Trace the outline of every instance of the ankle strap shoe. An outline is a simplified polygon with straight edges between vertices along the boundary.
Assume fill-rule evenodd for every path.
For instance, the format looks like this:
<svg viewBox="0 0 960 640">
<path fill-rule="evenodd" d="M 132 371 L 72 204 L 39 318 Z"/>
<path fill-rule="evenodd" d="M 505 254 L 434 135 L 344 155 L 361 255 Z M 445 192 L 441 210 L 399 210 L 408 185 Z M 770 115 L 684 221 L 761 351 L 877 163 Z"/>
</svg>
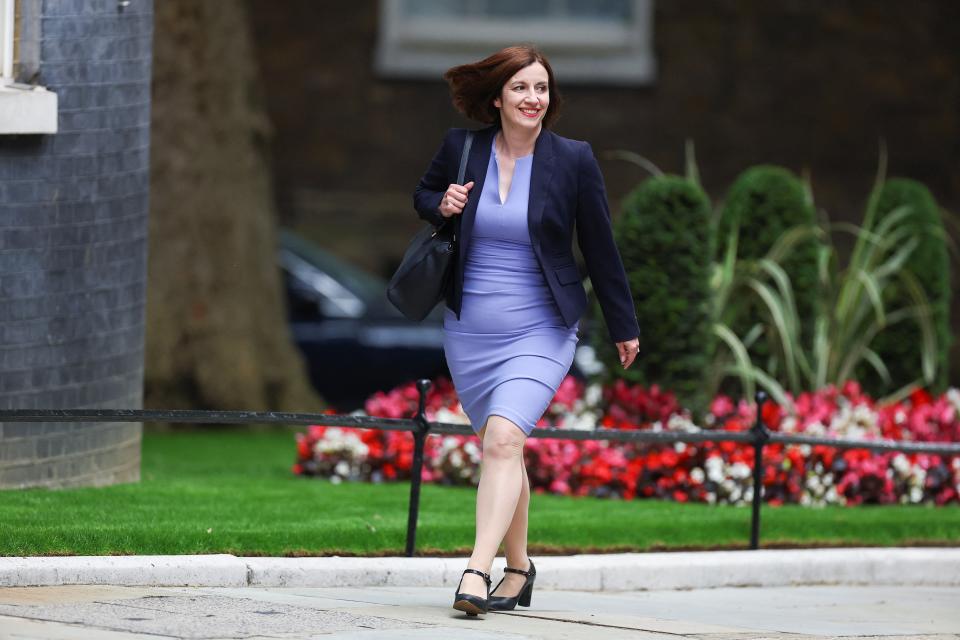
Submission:
<svg viewBox="0 0 960 640">
<path fill-rule="evenodd" d="M 530 606 L 533 585 L 536 575 L 536 570 L 532 559 L 528 559 L 530 567 L 529 570 L 525 570 L 509 567 L 505 567 L 504 571 L 524 575 L 525 579 L 524 583 L 517 594 L 514 596 L 499 596 L 493 595 L 488 597 L 488 610 L 513 610 L 518 605 L 527 607 Z M 503 582 L 503 578 L 495 588 L 491 591 L 496 591 Z"/>
<path fill-rule="evenodd" d="M 472 594 L 459 592 L 463 581 L 463 574 L 456 590 L 453 608 L 464 612 L 469 616 L 475 616 L 481 613 L 487 613 L 490 590 L 490 585 L 492 581 L 490 575 L 479 570 L 468 568 L 462 574 L 473 573 L 481 576 L 484 580 L 486 584 L 487 597 L 483 598 Z"/>
</svg>

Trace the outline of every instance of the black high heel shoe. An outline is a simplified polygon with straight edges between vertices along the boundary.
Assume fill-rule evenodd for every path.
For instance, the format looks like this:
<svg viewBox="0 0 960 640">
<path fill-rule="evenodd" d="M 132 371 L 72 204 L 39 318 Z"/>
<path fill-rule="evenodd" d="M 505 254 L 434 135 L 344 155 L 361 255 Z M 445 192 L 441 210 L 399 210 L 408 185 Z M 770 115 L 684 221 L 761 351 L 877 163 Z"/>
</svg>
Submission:
<svg viewBox="0 0 960 640">
<path fill-rule="evenodd" d="M 530 606 L 533 585 L 536 575 L 536 571 L 532 559 L 528 559 L 530 567 L 528 571 L 509 567 L 505 567 L 504 571 L 521 574 L 526 576 L 524 584 L 516 596 L 498 596 L 494 595 L 488 597 L 488 609 L 493 610 L 513 610 L 518 605 L 527 607 Z M 495 591 L 502 584 L 503 578 L 495 588 L 491 591 Z"/>
<path fill-rule="evenodd" d="M 452 608 L 468 613 L 466 615 L 475 616 L 480 613 L 487 613 L 490 590 L 491 579 L 489 574 L 483 572 L 472 568 L 466 568 L 463 573 L 472 573 L 482 576 L 486 584 L 487 594 L 486 598 L 467 593 L 460 593 L 460 586 L 462 586 L 463 576 L 462 576 L 455 595 L 455 601 Z"/>
</svg>

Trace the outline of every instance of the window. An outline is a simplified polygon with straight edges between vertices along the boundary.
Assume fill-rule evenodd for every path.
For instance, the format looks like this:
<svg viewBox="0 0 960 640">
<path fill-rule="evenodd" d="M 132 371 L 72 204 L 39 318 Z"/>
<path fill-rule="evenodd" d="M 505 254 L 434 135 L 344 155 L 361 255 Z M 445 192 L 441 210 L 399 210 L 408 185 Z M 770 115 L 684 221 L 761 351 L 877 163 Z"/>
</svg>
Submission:
<svg viewBox="0 0 960 640">
<path fill-rule="evenodd" d="M 39 78 L 40 38 L 40 15 L 42 4 L 34 0 L 0 0 L 0 134 L 32 134 L 53 133 L 57 132 L 57 95 L 35 84 Z"/>
<path fill-rule="evenodd" d="M 16 27 L 18 16 L 16 10 L 17 1 L 13 0 L 0 0 L 0 83 L 8 84 L 13 81 L 14 73 L 14 62 L 18 47 L 18 41 L 19 31 Z"/>
<path fill-rule="evenodd" d="M 560 81 L 567 84 L 649 85 L 655 80 L 655 62 L 652 50 L 653 0 L 528 0 L 524 2 L 513 0 L 381 0 L 378 43 L 375 55 L 376 69 L 382 76 L 437 79 L 450 66 L 484 57 L 502 46 L 527 42 L 536 44 L 548 55 Z"/>
</svg>

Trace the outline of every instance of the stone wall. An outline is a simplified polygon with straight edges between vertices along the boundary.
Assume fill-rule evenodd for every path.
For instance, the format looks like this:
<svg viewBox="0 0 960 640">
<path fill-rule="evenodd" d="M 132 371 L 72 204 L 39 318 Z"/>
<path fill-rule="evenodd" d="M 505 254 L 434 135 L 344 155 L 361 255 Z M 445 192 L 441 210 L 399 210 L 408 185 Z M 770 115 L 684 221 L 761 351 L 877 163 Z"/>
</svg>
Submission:
<svg viewBox="0 0 960 640">
<path fill-rule="evenodd" d="M 115 0 L 50 0 L 42 4 L 39 26 L 39 73 L 33 79 L 58 94 L 58 133 L 47 135 L 0 136 L 0 407 L 17 409 L 94 408 L 141 408 L 142 402 L 149 160 L 150 94 L 153 7 L 150 0 L 133 0 L 125 7 Z M 140 480 L 140 423 L 9 423 L 0 423 L 0 487 L 99 485 Z"/>
</svg>

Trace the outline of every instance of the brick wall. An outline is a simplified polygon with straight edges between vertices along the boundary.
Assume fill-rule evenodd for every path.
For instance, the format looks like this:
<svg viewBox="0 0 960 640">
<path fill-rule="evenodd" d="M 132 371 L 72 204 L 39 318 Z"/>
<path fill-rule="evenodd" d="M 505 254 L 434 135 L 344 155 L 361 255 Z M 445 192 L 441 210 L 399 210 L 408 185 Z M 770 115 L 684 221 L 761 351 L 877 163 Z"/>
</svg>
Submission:
<svg viewBox="0 0 960 640">
<path fill-rule="evenodd" d="M 124 8 L 115 0 L 49 0 L 40 4 L 38 82 L 57 93 L 59 102 L 58 134 L 0 137 L 0 408 L 141 408 L 142 400 L 148 194 L 150 93 L 153 6 L 150 0 L 133 0 Z M 7 423 L 0 423 L 0 487 L 98 485 L 139 480 L 141 424 L 135 423 Z"/>
<path fill-rule="evenodd" d="M 797 172 L 810 170 L 816 202 L 836 221 L 859 222 L 877 166 L 878 139 L 885 138 L 889 154 L 889 174 L 922 180 L 944 207 L 960 212 L 960 109 L 960 3 L 943 1 L 826 3 L 791 0 L 656 0 L 653 34 L 658 80 L 652 86 L 635 88 L 579 86 L 556 78 L 567 104 L 554 129 L 559 135 L 590 141 L 600 160 L 614 216 L 622 200 L 648 174 L 630 163 L 606 158 L 605 151 L 623 149 L 642 154 L 667 173 L 684 172 L 684 139 L 693 140 L 702 183 L 713 200 L 719 203 L 738 174 L 756 163 L 776 163 Z M 346 259 L 388 277 L 399 261 L 411 235 L 423 224 L 411 208 L 412 191 L 449 126 L 481 126 L 458 116 L 439 73 L 435 81 L 381 79 L 373 70 L 379 3 L 320 3 L 309 0 L 286 0 L 281 11 L 272 0 L 249 0 L 264 93 L 274 129 L 272 153 L 278 207 L 283 220 Z M 960 337 L 960 278 L 954 277 L 953 332 Z M 952 383 L 960 386 L 960 338 L 952 351 Z"/>
</svg>

